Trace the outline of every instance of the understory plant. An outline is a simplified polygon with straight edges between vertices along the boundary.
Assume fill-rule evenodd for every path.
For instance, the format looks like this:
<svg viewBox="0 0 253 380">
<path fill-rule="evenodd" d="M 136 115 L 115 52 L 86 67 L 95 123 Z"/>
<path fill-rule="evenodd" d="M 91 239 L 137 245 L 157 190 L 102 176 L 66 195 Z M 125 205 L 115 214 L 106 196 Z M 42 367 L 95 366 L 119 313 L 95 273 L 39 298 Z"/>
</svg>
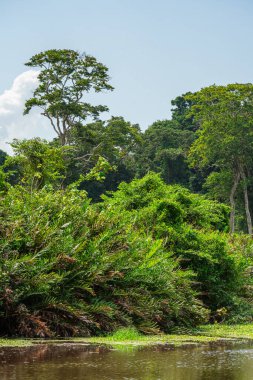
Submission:
<svg viewBox="0 0 253 380">
<path fill-rule="evenodd" d="M 16 335 L 34 337 L 97 335 L 115 331 L 122 327 L 132 327 L 143 334 L 169 332 L 176 327 L 192 327 L 204 322 L 220 308 L 233 309 L 233 299 L 241 292 L 243 274 L 247 265 L 242 257 L 232 251 L 227 241 L 227 207 L 197 196 L 180 187 L 165 185 L 157 175 L 150 174 L 140 180 L 136 180 L 129 184 L 122 184 L 117 192 L 104 197 L 100 204 L 91 204 L 85 192 L 72 185 L 64 189 L 57 189 L 50 185 L 31 190 L 21 185 L 12 186 L 1 195 L 0 216 L 0 335 Z"/>
</svg>

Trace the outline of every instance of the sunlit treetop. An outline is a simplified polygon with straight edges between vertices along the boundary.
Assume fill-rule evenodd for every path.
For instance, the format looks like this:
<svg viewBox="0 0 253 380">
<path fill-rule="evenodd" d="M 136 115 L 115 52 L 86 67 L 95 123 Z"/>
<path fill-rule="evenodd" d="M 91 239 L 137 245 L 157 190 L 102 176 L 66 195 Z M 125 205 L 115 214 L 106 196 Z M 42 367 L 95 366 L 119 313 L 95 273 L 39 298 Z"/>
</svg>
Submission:
<svg viewBox="0 0 253 380">
<path fill-rule="evenodd" d="M 113 90 L 113 87 L 109 84 L 108 67 L 97 61 L 95 57 L 77 52 L 78 51 L 64 49 L 60 50 L 53 49 L 34 55 L 26 64 L 26 66 L 38 68 L 40 69 L 38 76 L 39 83 L 33 94 L 33 97 L 27 100 L 25 104 L 24 114 L 28 114 L 32 108 L 38 107 L 42 110 L 41 114 L 48 118 L 62 145 L 67 144 L 69 131 L 76 123 L 82 123 L 89 117 L 96 119 L 100 113 L 108 110 L 108 107 L 101 105 L 93 105 L 85 101 L 84 94 L 91 92 L 100 92 L 104 90 Z"/>
</svg>

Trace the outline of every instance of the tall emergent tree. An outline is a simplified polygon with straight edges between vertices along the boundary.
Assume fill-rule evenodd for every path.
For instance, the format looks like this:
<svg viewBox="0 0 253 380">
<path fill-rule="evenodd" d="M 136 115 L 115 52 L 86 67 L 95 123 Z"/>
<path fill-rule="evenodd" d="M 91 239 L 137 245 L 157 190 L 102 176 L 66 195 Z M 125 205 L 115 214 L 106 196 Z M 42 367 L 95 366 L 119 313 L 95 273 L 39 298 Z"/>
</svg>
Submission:
<svg viewBox="0 0 253 380">
<path fill-rule="evenodd" d="M 62 145 L 67 145 L 70 129 L 78 123 L 83 123 L 89 116 L 96 119 L 101 112 L 109 110 L 106 106 L 100 105 L 94 106 L 84 100 L 84 94 L 92 91 L 99 92 L 106 90 L 113 90 L 113 88 L 109 83 L 108 68 L 99 62 L 92 56 L 78 53 L 77 51 L 64 49 L 60 50 L 53 49 L 34 55 L 25 65 L 41 69 L 38 76 L 39 83 L 33 94 L 33 97 L 26 101 L 25 106 L 24 114 L 28 114 L 33 107 L 38 107 L 43 111 L 40 113 L 48 118 Z"/>
<path fill-rule="evenodd" d="M 199 123 L 198 138 L 191 147 L 190 156 L 191 161 L 194 166 L 210 166 L 224 178 L 226 172 L 226 178 L 230 178 L 230 192 L 229 197 L 231 209 L 230 220 L 230 229 L 233 234 L 235 227 L 235 196 L 240 184 L 243 190 L 244 198 L 244 202 L 248 232 L 252 235 L 252 219 L 249 205 L 248 186 L 253 165 L 253 84 L 230 84 L 226 86 L 218 86 L 214 85 L 203 89 L 195 94 L 189 95 L 189 101 L 192 101 L 191 111 L 195 119 Z"/>
</svg>

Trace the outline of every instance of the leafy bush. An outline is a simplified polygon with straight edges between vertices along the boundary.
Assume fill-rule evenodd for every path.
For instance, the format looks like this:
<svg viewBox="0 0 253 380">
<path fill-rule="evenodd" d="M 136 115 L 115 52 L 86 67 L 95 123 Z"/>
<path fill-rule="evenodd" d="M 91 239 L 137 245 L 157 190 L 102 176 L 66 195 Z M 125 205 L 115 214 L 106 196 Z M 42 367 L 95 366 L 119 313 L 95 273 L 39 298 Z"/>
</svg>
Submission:
<svg viewBox="0 0 253 380">
<path fill-rule="evenodd" d="M 207 199 L 203 196 L 191 193 L 186 189 L 178 185 L 170 186 L 164 184 L 158 175 L 152 173 L 139 180 L 134 180 L 129 184 L 123 183 L 119 186 L 119 190 L 109 197 L 103 196 L 108 205 L 114 205 L 117 209 L 118 214 L 124 213 L 135 228 L 151 233 L 153 238 L 163 240 L 165 248 L 170 252 L 173 259 L 180 262 L 180 267 L 185 270 L 192 270 L 195 274 L 195 288 L 200 294 L 200 298 L 209 309 L 213 312 L 222 307 L 232 307 L 234 297 L 242 287 L 245 280 L 244 272 L 248 265 L 247 261 L 240 252 L 240 247 L 232 248 L 227 234 L 228 228 L 229 210 L 227 206 Z"/>
<path fill-rule="evenodd" d="M 85 192 L 77 190 L 73 185 L 64 190 L 56 190 L 49 185 L 31 192 L 27 188 L 20 186 L 10 187 L 1 200 L 0 213 L 0 330 L 2 334 L 29 336 L 60 336 L 102 334 L 115 331 L 122 327 L 132 327 L 143 333 L 169 332 L 176 326 L 191 327 L 207 320 L 210 310 L 213 314 L 219 308 L 233 309 L 233 301 L 242 290 L 242 280 L 246 263 L 238 253 L 231 250 L 225 232 L 216 232 L 217 228 L 226 232 L 227 207 L 192 194 L 179 186 L 166 186 L 157 175 L 150 174 L 140 180 L 136 180 L 129 184 L 121 184 L 119 190 L 104 199 L 102 203 L 91 205 Z"/>
</svg>

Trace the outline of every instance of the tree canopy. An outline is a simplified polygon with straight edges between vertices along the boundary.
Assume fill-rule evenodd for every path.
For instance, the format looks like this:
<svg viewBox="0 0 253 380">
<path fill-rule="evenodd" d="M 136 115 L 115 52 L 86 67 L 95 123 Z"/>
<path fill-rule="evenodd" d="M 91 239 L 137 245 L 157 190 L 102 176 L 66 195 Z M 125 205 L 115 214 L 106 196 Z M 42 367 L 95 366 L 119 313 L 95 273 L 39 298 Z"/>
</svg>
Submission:
<svg viewBox="0 0 253 380">
<path fill-rule="evenodd" d="M 248 186 L 248 178 L 252 167 L 253 147 L 253 135 L 252 131 L 253 123 L 253 84 L 232 84 L 227 86 L 212 86 L 205 88 L 198 92 L 187 96 L 193 103 L 191 109 L 191 113 L 199 124 L 198 137 L 191 147 L 190 154 L 192 165 L 201 167 L 210 166 L 220 172 L 229 171 L 231 174 L 230 199 L 231 211 L 230 224 L 231 232 L 234 232 L 235 226 L 235 193 L 241 180 L 243 188 L 246 215 L 249 234 L 252 234 L 252 226 L 251 215 L 249 207 Z"/>
<path fill-rule="evenodd" d="M 108 107 L 89 104 L 89 93 L 113 89 L 109 82 L 108 69 L 93 57 L 70 50 L 48 50 L 32 57 L 26 66 L 38 68 L 38 86 L 25 105 L 25 114 L 35 107 L 40 108 L 42 115 L 48 118 L 57 135 L 51 142 L 37 137 L 29 140 L 12 140 L 13 156 L 0 151 L 0 334 L 33 337 L 50 337 L 106 334 L 125 326 L 130 326 L 145 334 L 171 332 L 178 328 L 191 328 L 207 321 L 252 322 L 253 316 L 252 293 L 252 225 L 251 216 L 253 205 L 253 84 L 232 84 L 225 86 L 209 86 L 195 93 L 188 92 L 173 99 L 172 119 L 156 121 L 143 132 L 139 125 L 114 115 L 107 120 L 100 120 L 99 115 Z"/>
<path fill-rule="evenodd" d="M 78 124 L 83 123 L 88 117 L 97 118 L 100 113 L 108 110 L 107 106 L 99 105 L 93 105 L 84 100 L 84 95 L 91 91 L 98 92 L 105 90 L 113 90 L 113 88 L 109 83 L 108 70 L 106 66 L 97 61 L 95 57 L 77 52 L 78 51 L 64 49 L 60 50 L 52 49 L 40 53 L 33 56 L 26 64 L 26 66 L 40 69 L 38 76 L 39 83 L 33 94 L 33 97 L 26 101 L 25 106 L 24 114 L 28 114 L 33 107 L 40 107 L 42 115 L 48 118 L 62 145 L 67 145 L 71 128 Z"/>
</svg>

